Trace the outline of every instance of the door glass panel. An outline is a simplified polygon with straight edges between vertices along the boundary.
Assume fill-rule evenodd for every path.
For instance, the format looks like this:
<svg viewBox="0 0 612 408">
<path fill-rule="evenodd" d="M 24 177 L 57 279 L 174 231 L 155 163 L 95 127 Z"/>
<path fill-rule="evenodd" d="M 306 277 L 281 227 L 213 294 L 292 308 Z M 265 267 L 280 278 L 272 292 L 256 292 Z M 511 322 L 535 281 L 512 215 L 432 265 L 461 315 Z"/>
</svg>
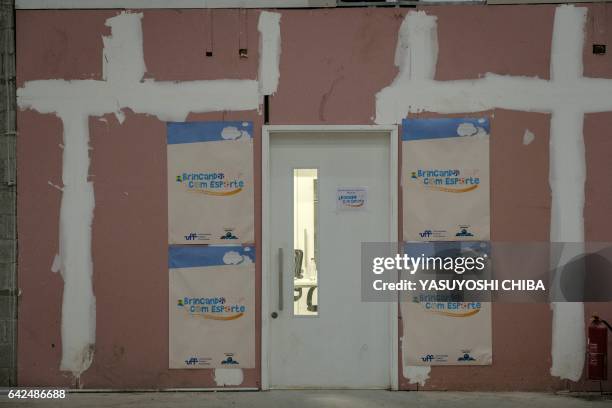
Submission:
<svg viewBox="0 0 612 408">
<path fill-rule="evenodd" d="M 318 217 L 318 169 L 294 169 L 293 179 L 294 195 L 294 217 L 293 221 L 294 245 L 293 293 L 294 305 L 294 316 L 318 316 L 318 273 L 317 269 L 318 253 L 317 233 Z"/>
</svg>

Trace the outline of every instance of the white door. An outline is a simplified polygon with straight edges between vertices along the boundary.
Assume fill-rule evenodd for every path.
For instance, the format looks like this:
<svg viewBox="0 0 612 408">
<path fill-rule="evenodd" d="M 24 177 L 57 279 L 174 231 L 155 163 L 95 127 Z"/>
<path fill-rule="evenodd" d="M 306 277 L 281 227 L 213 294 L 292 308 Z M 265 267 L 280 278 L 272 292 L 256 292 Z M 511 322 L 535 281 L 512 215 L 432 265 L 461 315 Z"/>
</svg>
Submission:
<svg viewBox="0 0 612 408">
<path fill-rule="evenodd" d="M 392 304 L 377 302 L 361 302 L 361 242 L 386 242 L 394 239 L 395 195 L 391 191 L 393 164 L 389 132 L 270 132 L 269 138 L 269 181 L 268 218 L 269 260 L 263 283 L 268 289 L 268 344 L 268 375 L 270 388 L 391 388 L 393 373 Z M 344 207 L 338 208 L 337 195 L 342 193 L 347 200 Z"/>
</svg>

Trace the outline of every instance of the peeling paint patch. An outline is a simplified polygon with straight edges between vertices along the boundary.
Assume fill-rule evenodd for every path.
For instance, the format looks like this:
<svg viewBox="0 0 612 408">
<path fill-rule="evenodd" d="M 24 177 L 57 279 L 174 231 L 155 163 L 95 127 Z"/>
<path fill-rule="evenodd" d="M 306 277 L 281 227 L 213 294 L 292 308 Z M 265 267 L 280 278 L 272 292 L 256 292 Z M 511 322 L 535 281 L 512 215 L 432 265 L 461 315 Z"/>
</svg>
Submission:
<svg viewBox="0 0 612 408">
<path fill-rule="evenodd" d="M 236 386 L 241 385 L 244 379 L 242 369 L 218 368 L 214 370 L 214 380 L 217 386 Z"/>
<path fill-rule="evenodd" d="M 525 129 L 525 131 L 523 137 L 523 145 L 528 145 L 532 143 L 535 139 L 535 134 L 528 129 Z"/>
<path fill-rule="evenodd" d="M 57 273 L 59 270 L 60 272 L 61 264 L 61 259 L 57 253 L 54 257 L 50 270 L 55 273 Z"/>
<path fill-rule="evenodd" d="M 432 367 L 424 366 L 403 366 L 403 376 L 408 379 L 410 383 L 414 384 L 418 384 L 424 386 L 426 381 L 429 377 L 430 372 Z"/>
</svg>

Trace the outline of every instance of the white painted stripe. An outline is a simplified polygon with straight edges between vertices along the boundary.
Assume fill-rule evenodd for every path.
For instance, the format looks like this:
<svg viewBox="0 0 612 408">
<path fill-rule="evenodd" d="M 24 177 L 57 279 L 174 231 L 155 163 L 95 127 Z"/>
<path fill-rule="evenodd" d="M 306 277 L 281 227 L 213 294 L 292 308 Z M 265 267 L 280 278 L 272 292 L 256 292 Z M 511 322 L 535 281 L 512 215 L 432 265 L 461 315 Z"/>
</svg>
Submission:
<svg viewBox="0 0 612 408">
<path fill-rule="evenodd" d="M 550 159 L 549 180 L 552 196 L 550 238 L 550 242 L 584 242 L 584 221 L 583 214 L 585 198 L 586 164 L 583 130 L 584 114 L 581 107 L 586 104 L 587 99 L 572 101 L 568 96 L 567 102 L 560 106 L 556 106 L 552 113 L 550 133 Z M 582 374 L 586 349 L 584 311 L 583 303 L 554 302 L 551 306 L 553 312 L 552 331 L 552 358 L 551 375 L 578 382 Z M 551 51 L 551 82 L 568 82 L 577 88 L 583 73 L 583 48 L 587 9 L 570 6 L 562 6 L 557 8 L 555 15 Z M 557 262 L 551 257 L 552 267 L 561 267 L 584 253 L 584 245 L 573 244 L 565 248 Z"/>
<path fill-rule="evenodd" d="M 273 95 L 277 90 L 280 74 L 279 65 L 281 50 L 280 20 L 281 16 L 279 13 L 274 13 L 262 11 L 259 18 L 258 29 L 260 33 L 260 43 L 259 47 L 260 51 L 259 77 L 259 91 L 261 95 Z"/>
<path fill-rule="evenodd" d="M 93 271 L 91 247 L 91 228 L 93 219 L 94 201 L 93 184 L 88 180 L 89 172 L 89 145 L 88 116 L 80 111 L 61 111 L 59 115 L 63 122 L 64 134 L 63 165 L 63 189 L 60 210 L 60 241 L 59 245 L 60 271 L 64 281 L 61 330 L 62 340 L 62 355 L 60 370 L 70 371 L 78 376 L 89 367 L 93 359 L 95 339 L 95 298 L 93 292 L 92 275 Z"/>
</svg>

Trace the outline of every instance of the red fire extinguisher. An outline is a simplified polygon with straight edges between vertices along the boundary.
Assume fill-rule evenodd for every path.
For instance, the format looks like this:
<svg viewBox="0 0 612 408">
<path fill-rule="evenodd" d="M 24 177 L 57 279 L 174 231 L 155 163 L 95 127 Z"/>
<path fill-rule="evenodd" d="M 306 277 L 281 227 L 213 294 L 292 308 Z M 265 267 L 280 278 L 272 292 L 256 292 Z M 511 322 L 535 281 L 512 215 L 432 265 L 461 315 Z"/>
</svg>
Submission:
<svg viewBox="0 0 612 408">
<path fill-rule="evenodd" d="M 612 328 L 605 320 L 600 319 L 598 315 L 593 315 L 588 330 L 587 363 L 587 376 L 589 380 L 593 380 L 600 381 L 607 380 L 607 330 Z"/>
</svg>

